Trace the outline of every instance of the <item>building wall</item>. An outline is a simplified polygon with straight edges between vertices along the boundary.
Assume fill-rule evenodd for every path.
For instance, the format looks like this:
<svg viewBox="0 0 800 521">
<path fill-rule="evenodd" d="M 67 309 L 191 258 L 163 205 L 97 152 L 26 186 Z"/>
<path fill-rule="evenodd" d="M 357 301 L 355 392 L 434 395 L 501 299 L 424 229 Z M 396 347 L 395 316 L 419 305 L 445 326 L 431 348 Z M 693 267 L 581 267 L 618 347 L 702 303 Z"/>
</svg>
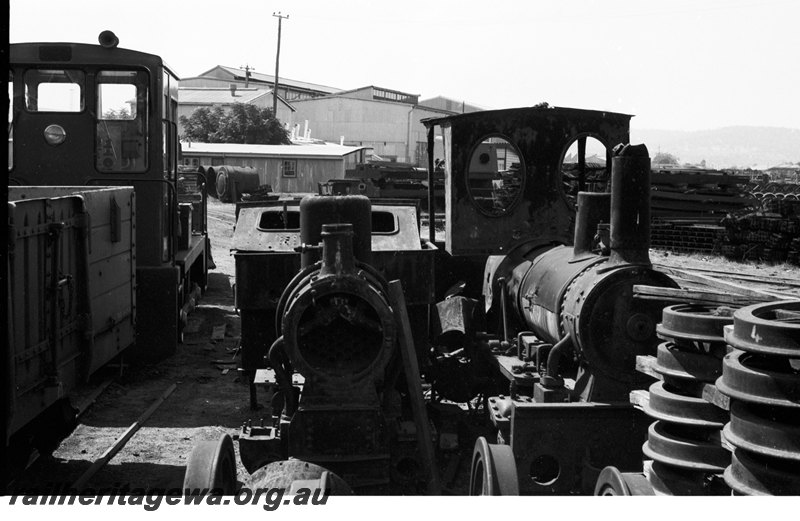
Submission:
<svg viewBox="0 0 800 521">
<path fill-rule="evenodd" d="M 440 117 L 443 113 L 408 104 L 339 97 L 327 97 L 296 101 L 292 103 L 296 111 L 294 120 L 303 126 L 308 119 L 312 137 L 331 142 L 339 142 L 342 135 L 346 144 L 372 147 L 375 153 L 383 158 L 425 166 L 427 132 L 420 120 L 431 117 Z M 443 157 L 441 150 L 437 157 Z M 442 142 L 437 142 L 439 150 Z"/>
<path fill-rule="evenodd" d="M 344 177 L 345 167 L 345 158 L 296 158 L 288 157 L 216 156 L 192 154 L 191 149 L 183 148 L 184 163 L 192 164 L 191 160 L 198 157 L 200 165 L 218 166 L 223 165 L 253 167 L 258 171 L 260 184 L 270 184 L 274 192 L 295 193 L 318 193 L 318 183 L 333 179 L 340 179 Z M 295 161 L 296 169 L 296 177 L 285 177 L 284 172 L 284 161 Z"/>
</svg>

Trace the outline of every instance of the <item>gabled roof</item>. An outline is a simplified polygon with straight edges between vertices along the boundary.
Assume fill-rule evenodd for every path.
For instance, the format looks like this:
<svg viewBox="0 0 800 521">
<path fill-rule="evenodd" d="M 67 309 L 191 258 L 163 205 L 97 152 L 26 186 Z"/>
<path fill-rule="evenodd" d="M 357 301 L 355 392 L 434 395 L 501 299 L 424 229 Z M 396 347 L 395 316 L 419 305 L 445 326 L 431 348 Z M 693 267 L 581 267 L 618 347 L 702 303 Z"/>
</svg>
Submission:
<svg viewBox="0 0 800 521">
<path fill-rule="evenodd" d="M 191 155 L 198 154 L 208 156 L 212 155 L 274 157 L 299 158 L 307 157 L 324 158 L 339 158 L 369 147 L 353 146 L 347 146 L 330 143 L 322 144 L 294 145 L 271 145 L 249 144 L 181 142 L 183 155 Z"/>
<path fill-rule="evenodd" d="M 234 93 L 228 88 L 179 88 L 179 104 L 184 105 L 231 105 L 235 103 L 251 103 L 264 97 L 272 99 L 273 94 L 273 89 L 243 88 L 237 88 Z M 293 111 L 297 111 L 294 107 L 283 99 L 280 95 L 278 99 L 285 105 Z"/>
<path fill-rule="evenodd" d="M 363 87 L 336 92 L 334 96 L 342 96 L 346 97 L 347 94 L 353 94 L 355 95 L 362 94 L 373 100 L 395 102 L 413 104 L 417 104 L 419 98 L 419 94 L 413 94 L 377 86 L 373 85 L 369 85 Z"/>
<path fill-rule="evenodd" d="M 279 77 L 279 84 L 292 87 L 299 89 L 315 91 L 331 94 L 340 91 L 341 89 L 333 87 L 298 81 L 283 77 Z M 214 75 L 215 71 L 217 73 L 221 72 L 233 79 L 244 81 L 246 77 L 246 71 L 243 69 L 218 65 L 202 73 L 196 77 L 219 77 Z M 263 74 L 250 70 L 250 81 L 262 83 L 274 84 L 275 80 L 274 75 Z"/>
<path fill-rule="evenodd" d="M 237 88 L 233 94 L 230 88 L 179 88 L 179 102 L 183 104 L 230 104 L 238 102 L 243 103 L 250 103 L 262 97 L 273 95 L 271 89 Z"/>
<path fill-rule="evenodd" d="M 790 162 L 786 162 L 788 163 L 784 163 L 774 166 L 770 167 L 765 170 L 767 172 L 775 170 L 800 170 L 800 165 Z"/>
<path fill-rule="evenodd" d="M 488 110 L 488 108 L 484 107 L 464 101 L 451 98 L 439 95 L 434 97 L 419 101 L 419 105 L 432 108 L 458 113 L 474 112 Z"/>
</svg>

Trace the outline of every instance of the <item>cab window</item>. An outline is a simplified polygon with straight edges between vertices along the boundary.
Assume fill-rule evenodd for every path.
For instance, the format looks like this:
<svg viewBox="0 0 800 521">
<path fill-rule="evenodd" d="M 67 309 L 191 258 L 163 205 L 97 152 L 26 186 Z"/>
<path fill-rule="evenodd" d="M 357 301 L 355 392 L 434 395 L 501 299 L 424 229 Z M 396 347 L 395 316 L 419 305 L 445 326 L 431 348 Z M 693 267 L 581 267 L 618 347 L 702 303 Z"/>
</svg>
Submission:
<svg viewBox="0 0 800 521">
<path fill-rule="evenodd" d="M 28 111 L 35 112 L 80 112 L 84 110 L 85 76 L 83 71 L 73 70 L 31 69 L 26 71 L 24 79 L 25 83 L 25 106 Z"/>
<path fill-rule="evenodd" d="M 147 105 L 148 101 L 147 82 L 147 74 L 142 71 L 99 71 L 96 77 L 96 109 L 97 113 L 96 134 L 96 167 L 101 172 L 143 172 L 148 168 L 147 145 Z"/>
</svg>

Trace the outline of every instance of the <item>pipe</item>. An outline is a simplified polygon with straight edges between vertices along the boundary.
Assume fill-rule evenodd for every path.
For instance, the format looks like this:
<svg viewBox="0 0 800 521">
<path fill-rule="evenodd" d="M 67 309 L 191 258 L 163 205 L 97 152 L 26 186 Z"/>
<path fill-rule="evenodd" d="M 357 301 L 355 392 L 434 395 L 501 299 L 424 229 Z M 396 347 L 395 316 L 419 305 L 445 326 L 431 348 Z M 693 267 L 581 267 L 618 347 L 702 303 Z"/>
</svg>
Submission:
<svg viewBox="0 0 800 521">
<path fill-rule="evenodd" d="M 560 386 L 561 382 L 558 374 L 561 358 L 566 347 L 567 346 L 572 344 L 571 334 L 567 334 L 553 346 L 548 355 L 546 370 L 547 379 L 542 378 L 542 384 L 546 387 L 551 387 Z"/>
<path fill-rule="evenodd" d="M 507 304 L 508 294 L 506 285 L 504 277 L 499 277 L 497 282 L 500 286 L 500 292 L 503 332 L 503 340 L 500 345 L 505 349 L 507 348 L 508 340 L 508 331 Z M 502 346 L 504 342 L 506 345 Z"/>
</svg>

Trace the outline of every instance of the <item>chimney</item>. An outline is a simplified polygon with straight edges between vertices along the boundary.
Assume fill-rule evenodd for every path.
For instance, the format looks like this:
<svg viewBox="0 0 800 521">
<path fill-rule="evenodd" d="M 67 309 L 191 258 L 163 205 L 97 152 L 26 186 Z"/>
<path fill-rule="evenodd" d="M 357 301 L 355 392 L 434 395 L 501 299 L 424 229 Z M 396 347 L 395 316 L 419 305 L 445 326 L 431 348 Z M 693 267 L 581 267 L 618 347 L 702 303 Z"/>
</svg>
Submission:
<svg viewBox="0 0 800 521">
<path fill-rule="evenodd" d="M 649 251 L 650 243 L 650 159 L 646 145 L 625 145 L 619 144 L 613 150 L 611 180 L 610 249 L 609 264 L 639 264 L 650 265 Z"/>
<path fill-rule="evenodd" d="M 577 260 L 593 254 L 593 246 L 598 224 L 604 223 L 608 225 L 611 209 L 611 193 L 578 192 L 577 196 L 578 206 L 575 221 L 573 259 Z"/>
<path fill-rule="evenodd" d="M 230 88 L 231 96 L 234 97 L 236 96 L 236 92 L 237 88 L 236 84 L 232 84 L 234 83 L 230 84 Z"/>
</svg>

